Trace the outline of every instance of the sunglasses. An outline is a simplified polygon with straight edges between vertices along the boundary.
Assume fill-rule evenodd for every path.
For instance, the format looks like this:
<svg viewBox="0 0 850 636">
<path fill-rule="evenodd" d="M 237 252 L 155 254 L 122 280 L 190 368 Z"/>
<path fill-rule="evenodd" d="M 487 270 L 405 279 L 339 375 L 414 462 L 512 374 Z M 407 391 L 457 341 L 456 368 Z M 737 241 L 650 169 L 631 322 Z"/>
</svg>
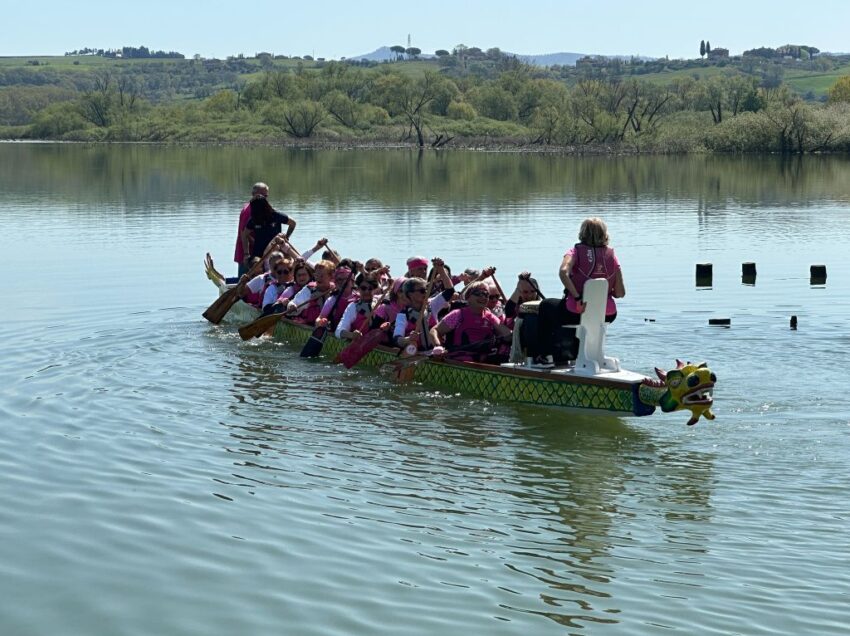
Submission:
<svg viewBox="0 0 850 636">
<path fill-rule="evenodd" d="M 286 275 L 284 274 L 289 274 L 291 270 L 286 268 L 279 268 L 275 270 L 275 273 L 280 275 L 281 274 Z"/>
<path fill-rule="evenodd" d="M 469 293 L 469 295 L 481 297 L 487 297 L 489 296 L 488 292 L 484 291 L 474 291 Z"/>
<path fill-rule="evenodd" d="M 376 289 L 376 287 L 375 286 L 367 285 L 362 285 L 357 288 L 361 291 L 368 291 Z"/>
<path fill-rule="evenodd" d="M 498 295 L 489 295 L 489 300 L 496 300 L 500 298 L 500 296 Z"/>
</svg>

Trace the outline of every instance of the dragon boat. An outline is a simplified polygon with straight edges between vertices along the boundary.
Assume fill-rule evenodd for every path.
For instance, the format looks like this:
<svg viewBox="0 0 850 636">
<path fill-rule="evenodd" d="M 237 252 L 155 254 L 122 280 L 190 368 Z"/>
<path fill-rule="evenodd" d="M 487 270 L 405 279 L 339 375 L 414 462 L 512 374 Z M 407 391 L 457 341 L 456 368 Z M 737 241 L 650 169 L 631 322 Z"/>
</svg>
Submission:
<svg viewBox="0 0 850 636">
<path fill-rule="evenodd" d="M 391 368 L 395 378 L 443 390 L 491 400 L 602 411 L 617 414 L 636 416 L 651 415 L 658 407 L 664 412 L 687 410 L 692 413 L 687 425 L 694 425 L 702 416 L 712 421 L 715 417 L 711 409 L 716 376 L 705 364 L 684 363 L 678 360 L 675 368 L 666 372 L 656 367 L 657 379 L 621 368 L 618 360 L 604 354 L 606 327 L 604 315 L 607 292 L 607 282 L 589 280 L 584 289 L 586 308 L 576 334 L 580 343 L 578 356 L 574 364 L 550 368 L 535 367 L 530 360 L 494 365 L 418 355 L 406 359 L 396 347 L 378 346 L 356 363 L 361 368 Z M 300 349 L 312 335 L 312 327 L 280 318 L 271 337 Z M 228 311 L 227 322 L 240 324 L 249 323 L 262 315 L 257 308 L 240 300 Z M 350 342 L 328 334 L 321 352 L 321 358 L 334 360 Z M 217 272 L 208 259 L 206 274 L 222 295 L 234 285 Z"/>
</svg>

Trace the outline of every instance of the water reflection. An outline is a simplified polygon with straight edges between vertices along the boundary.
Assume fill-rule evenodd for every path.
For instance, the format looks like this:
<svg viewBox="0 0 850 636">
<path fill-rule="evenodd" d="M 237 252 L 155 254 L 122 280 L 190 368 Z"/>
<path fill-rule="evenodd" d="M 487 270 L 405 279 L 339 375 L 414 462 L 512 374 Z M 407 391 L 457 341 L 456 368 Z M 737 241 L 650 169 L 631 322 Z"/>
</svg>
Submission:
<svg viewBox="0 0 850 636">
<path fill-rule="evenodd" d="M 175 147 L 150 145 L 0 144 L 0 191 L 14 200 L 29 199 L 34 193 L 77 206 L 118 202 L 130 213 L 158 214 L 149 205 L 151 191 L 155 191 L 164 211 L 189 199 L 201 201 L 241 200 L 258 174 L 271 184 L 273 201 L 290 208 L 320 206 L 333 210 L 347 210 L 354 201 L 368 199 L 399 210 L 420 209 L 424 200 L 438 204 L 442 210 L 465 210 L 473 207 L 526 204 L 542 198 L 563 198 L 581 204 L 631 204 L 651 198 L 665 206 L 696 199 L 698 211 L 723 210 L 733 203 L 769 207 L 788 204 L 808 206 L 821 201 L 850 201 L 850 159 L 843 157 L 738 157 L 716 156 L 666 157 L 571 157 L 464 152 L 419 153 L 405 150 L 356 151 L 321 151 L 259 147 Z"/>
<path fill-rule="evenodd" d="M 616 593 L 622 555 L 632 555 L 664 570 L 659 552 L 631 534 L 646 515 L 658 518 L 663 540 L 673 546 L 668 554 L 682 576 L 697 575 L 679 560 L 681 552 L 704 553 L 709 538 L 699 529 L 712 519 L 713 456 L 692 451 L 678 451 L 631 421 L 555 409 L 499 404 L 436 393 L 420 387 L 390 385 L 374 370 L 345 371 L 331 364 L 301 361 L 294 348 L 267 343 L 252 347 L 224 339 L 221 346 L 236 362 L 231 365 L 233 401 L 223 424 L 229 431 L 232 472 L 219 480 L 250 490 L 266 487 L 302 490 L 325 500 L 326 514 L 341 524 L 364 526 L 366 534 L 383 533 L 390 540 L 402 538 L 409 549 L 395 556 L 411 568 L 419 557 L 460 566 L 472 556 L 483 570 L 475 581 L 461 580 L 451 584 L 487 591 L 497 617 L 518 613 L 538 615 L 575 630 L 593 624 L 617 624 L 626 603 Z"/>
</svg>

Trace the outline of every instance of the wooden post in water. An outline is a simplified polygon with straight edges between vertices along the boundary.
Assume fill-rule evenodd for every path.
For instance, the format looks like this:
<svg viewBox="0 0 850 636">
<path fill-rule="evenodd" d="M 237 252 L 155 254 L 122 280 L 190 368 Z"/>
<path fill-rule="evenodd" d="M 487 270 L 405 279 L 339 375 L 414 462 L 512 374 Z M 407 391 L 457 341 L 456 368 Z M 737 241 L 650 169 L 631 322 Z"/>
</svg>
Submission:
<svg viewBox="0 0 850 636">
<path fill-rule="evenodd" d="M 756 263 L 752 262 L 743 262 L 742 265 L 742 283 L 746 285 L 755 285 L 756 279 Z"/>
<path fill-rule="evenodd" d="M 696 263 L 696 287 L 712 287 L 713 267 L 711 263 Z"/>
<path fill-rule="evenodd" d="M 826 265 L 812 265 L 810 268 L 810 285 L 825 285 L 827 276 Z"/>
</svg>

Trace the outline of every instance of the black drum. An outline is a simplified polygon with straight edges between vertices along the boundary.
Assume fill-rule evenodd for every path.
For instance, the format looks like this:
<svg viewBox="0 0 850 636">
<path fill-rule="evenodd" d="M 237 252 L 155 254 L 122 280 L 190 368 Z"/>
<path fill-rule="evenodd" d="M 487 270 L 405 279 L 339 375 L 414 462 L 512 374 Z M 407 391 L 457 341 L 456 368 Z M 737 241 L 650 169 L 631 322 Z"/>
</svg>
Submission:
<svg viewBox="0 0 850 636">
<path fill-rule="evenodd" d="M 520 340 L 521 346 L 525 351 L 526 357 L 534 357 L 538 355 L 539 351 L 539 324 L 538 317 L 540 301 L 529 301 L 519 306 L 517 319 L 522 319 L 520 330 Z"/>
</svg>

